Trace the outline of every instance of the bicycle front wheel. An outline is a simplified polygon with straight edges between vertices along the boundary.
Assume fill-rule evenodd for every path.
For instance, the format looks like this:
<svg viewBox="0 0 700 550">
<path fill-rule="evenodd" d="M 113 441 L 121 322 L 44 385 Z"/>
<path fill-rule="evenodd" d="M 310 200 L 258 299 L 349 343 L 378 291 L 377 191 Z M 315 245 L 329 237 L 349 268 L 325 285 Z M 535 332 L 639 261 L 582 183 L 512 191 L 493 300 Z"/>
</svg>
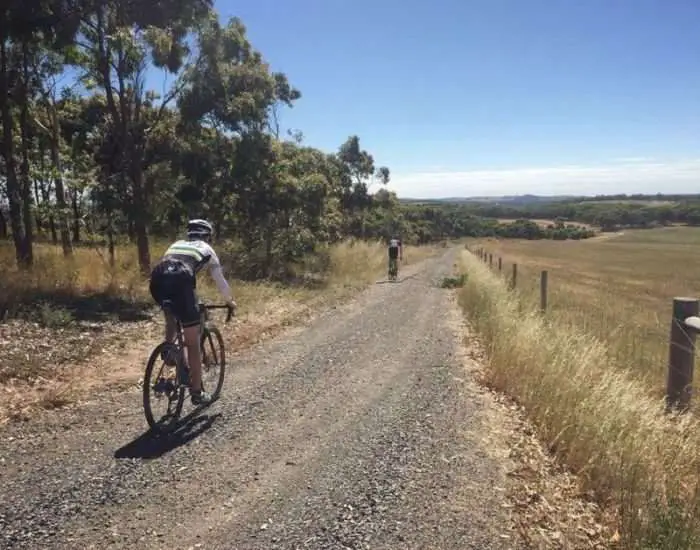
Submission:
<svg viewBox="0 0 700 550">
<path fill-rule="evenodd" d="M 222 336 L 218 328 L 212 326 L 205 329 L 202 335 L 200 345 L 202 361 L 202 382 L 204 391 L 210 391 L 209 388 L 215 388 L 210 393 L 213 399 L 218 399 L 223 386 L 225 374 L 225 350 Z"/>
<path fill-rule="evenodd" d="M 185 393 L 185 387 L 180 384 L 177 374 L 178 365 L 182 364 L 184 358 L 180 349 L 172 343 L 162 342 L 153 350 L 146 367 L 143 383 L 143 405 L 146 419 L 150 428 L 154 431 L 167 431 L 175 425 L 179 418 L 183 408 Z M 164 413 L 155 412 L 164 408 Z M 167 364 L 161 357 L 168 358 Z"/>
</svg>

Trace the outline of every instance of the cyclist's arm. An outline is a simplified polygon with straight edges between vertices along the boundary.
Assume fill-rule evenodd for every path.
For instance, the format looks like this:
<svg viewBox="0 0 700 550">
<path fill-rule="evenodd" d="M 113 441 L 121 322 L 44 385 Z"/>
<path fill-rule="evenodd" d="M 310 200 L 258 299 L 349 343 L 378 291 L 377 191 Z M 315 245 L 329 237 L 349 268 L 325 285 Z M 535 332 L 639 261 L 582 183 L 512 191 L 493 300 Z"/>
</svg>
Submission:
<svg viewBox="0 0 700 550">
<path fill-rule="evenodd" d="M 215 252 L 211 249 L 211 258 L 209 262 L 209 270 L 211 275 L 215 282 L 220 293 L 225 297 L 228 302 L 233 302 L 233 298 L 231 289 L 223 274 L 223 270 L 219 259 Z"/>
<path fill-rule="evenodd" d="M 210 268 L 210 273 L 216 284 L 219 291 L 226 299 L 229 302 L 233 301 L 231 289 L 223 274 L 222 266 L 218 265 L 212 265 Z"/>
</svg>

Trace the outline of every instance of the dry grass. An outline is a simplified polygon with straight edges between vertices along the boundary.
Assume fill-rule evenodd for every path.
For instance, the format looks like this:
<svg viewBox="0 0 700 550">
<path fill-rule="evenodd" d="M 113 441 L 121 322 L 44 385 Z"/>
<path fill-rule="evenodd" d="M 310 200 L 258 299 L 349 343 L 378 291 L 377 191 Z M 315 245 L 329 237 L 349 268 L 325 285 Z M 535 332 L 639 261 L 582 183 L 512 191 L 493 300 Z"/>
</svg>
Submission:
<svg viewBox="0 0 700 550">
<path fill-rule="evenodd" d="M 632 230 L 583 241 L 546 241 L 496 240 L 469 243 L 471 247 L 482 246 L 493 254 L 496 267 L 498 255 L 503 258 L 504 276 L 510 276 L 512 263 L 518 263 L 518 290 L 525 303 L 532 305 L 539 303 L 539 277 L 542 270 L 549 271 L 548 305 L 549 313 L 559 323 L 571 324 L 605 342 L 610 356 L 608 363 L 627 370 L 646 385 L 654 396 L 661 396 L 664 388 L 668 353 L 668 339 L 673 296 L 700 296 L 700 256 L 697 252 L 700 244 L 700 228 L 671 227 L 661 229 Z"/>
<path fill-rule="evenodd" d="M 14 264 L 14 254 L 10 244 L 0 244 L 0 266 L 4 267 L 0 281 L 0 312 L 4 318 L 24 317 L 26 310 L 37 310 L 42 303 L 56 312 L 65 307 L 82 318 L 89 313 L 95 315 L 97 321 L 105 319 L 107 306 L 120 311 L 126 304 L 149 307 L 151 301 L 146 280 L 139 274 L 136 253 L 132 246 L 122 246 L 117 249 L 115 266 L 111 269 L 104 248 L 77 248 L 72 259 L 65 259 L 57 246 L 40 245 L 35 248 L 35 268 L 28 272 L 18 271 Z M 361 287 L 381 277 L 386 267 L 386 255 L 383 244 L 347 241 L 327 248 L 331 265 L 327 273 L 316 274 L 323 280 L 323 287 L 335 290 Z M 246 309 L 273 294 L 290 293 L 298 299 L 306 291 L 277 284 L 235 281 L 236 296 L 241 308 Z M 437 247 L 407 247 L 405 252 L 407 263 L 414 263 L 436 252 Z M 152 247 L 152 258 L 160 257 L 165 247 L 164 243 L 154 243 Z M 41 318 L 37 321 L 51 325 L 50 313 Z M 100 311 L 85 311 L 89 305 L 104 306 Z M 205 290 L 213 288 L 208 278 L 202 278 Z M 93 298 L 100 303 L 89 303 L 87 298 Z M 61 324 L 61 318 L 55 318 L 56 325 Z"/>
<path fill-rule="evenodd" d="M 49 408 L 64 405 L 76 399 L 87 388 L 132 382 L 140 375 L 143 360 L 162 330 L 162 319 L 149 294 L 147 280 L 140 276 L 135 251 L 131 246 L 118 247 L 115 267 L 110 269 L 104 250 L 92 248 L 77 248 L 73 260 L 64 259 L 59 248 L 46 245 L 36 246 L 36 267 L 30 272 L 20 272 L 15 267 L 12 247 L 0 245 L 0 265 L 4 267 L 0 283 L 0 312 L 6 320 L 0 319 L 0 390 L 5 395 L 0 410 L 0 420 L 9 416 L 26 417 L 27 406 Z M 235 347 L 248 345 L 304 317 L 319 307 L 344 299 L 385 275 L 387 261 L 385 248 L 380 243 L 344 242 L 327 249 L 330 264 L 326 272 L 314 274 L 315 286 L 286 286 L 265 281 L 256 283 L 230 280 L 239 308 L 239 319 L 232 333 L 231 344 Z M 437 252 L 438 247 L 408 247 L 405 254 L 407 263 L 415 263 Z M 202 276 L 198 282 L 198 293 L 205 299 L 221 301 L 210 277 Z M 153 243 L 152 254 L 156 259 L 164 250 L 164 243 Z M 105 367 L 93 368 L 96 363 Z"/>
<path fill-rule="evenodd" d="M 700 497 L 698 493 L 700 470 L 700 426 L 693 414 L 682 418 L 666 416 L 662 401 L 651 396 L 642 382 L 628 370 L 611 368 L 608 344 L 578 327 L 556 322 L 550 317 L 543 317 L 530 305 L 521 301 L 519 295 L 508 290 L 505 282 L 474 256 L 465 252 L 462 269 L 468 273 L 467 283 L 460 292 L 460 301 L 471 322 L 483 339 L 488 359 L 488 378 L 493 387 L 516 398 L 534 421 L 543 440 L 583 480 L 584 486 L 618 513 L 620 534 L 618 544 L 625 548 L 646 549 L 696 549 L 700 543 Z"/>
</svg>

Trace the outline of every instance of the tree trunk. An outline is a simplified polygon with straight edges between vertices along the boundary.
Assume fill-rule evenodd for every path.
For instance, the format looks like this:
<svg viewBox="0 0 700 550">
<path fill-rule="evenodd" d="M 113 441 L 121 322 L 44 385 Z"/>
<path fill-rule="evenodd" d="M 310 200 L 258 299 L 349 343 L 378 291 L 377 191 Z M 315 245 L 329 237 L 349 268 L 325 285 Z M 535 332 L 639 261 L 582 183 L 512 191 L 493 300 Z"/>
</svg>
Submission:
<svg viewBox="0 0 700 550">
<path fill-rule="evenodd" d="M 50 196 L 51 187 L 50 182 L 46 176 L 46 161 L 44 141 L 40 139 L 39 144 L 39 156 L 41 167 L 42 180 L 39 185 L 38 179 L 35 179 L 35 197 L 37 204 L 42 201 L 45 209 L 48 213 L 48 223 L 51 236 L 52 244 L 57 245 L 58 241 L 55 220 L 53 213 L 53 209 Z M 37 228 L 40 232 L 41 228 L 37 216 Z M 39 192 L 41 192 L 41 197 Z"/>
<path fill-rule="evenodd" d="M 28 265 L 33 264 L 33 247 L 34 235 L 32 207 L 33 203 L 32 195 L 30 171 L 29 154 L 28 120 L 26 103 L 22 106 L 20 116 L 21 150 L 22 160 L 20 168 L 21 181 L 20 194 L 22 202 L 24 229 L 24 240 L 23 242 L 24 254 Z"/>
<path fill-rule="evenodd" d="M 143 183 L 143 171 L 140 158 L 136 159 L 132 158 L 134 179 L 133 177 L 134 195 L 133 213 L 134 219 L 134 229 L 138 254 L 139 265 L 141 273 L 147 277 L 150 273 L 150 251 L 147 228 L 147 216 L 148 212 L 145 202 Z"/>
<path fill-rule="evenodd" d="M 108 215 L 107 235 L 108 241 L 109 264 L 111 269 L 114 269 L 116 263 L 115 254 L 114 229 L 113 225 L 113 221 L 111 211 Z"/>
<path fill-rule="evenodd" d="M 5 34 L 6 22 L 0 17 L 0 107 L 2 118 L 3 138 L 0 142 L 0 151 L 5 163 L 7 192 L 8 198 L 10 222 L 15 249 L 17 265 L 27 267 L 30 263 L 26 257 L 24 246 L 24 234 L 22 220 L 21 200 L 14 151 L 13 121 L 9 99 L 8 65 L 7 46 Z"/>
<path fill-rule="evenodd" d="M 273 246 L 274 228 L 272 222 L 271 217 L 268 217 L 268 221 L 265 230 L 265 265 L 264 269 L 266 277 L 270 278 L 272 274 L 273 260 Z"/>
<path fill-rule="evenodd" d="M 80 243 L 81 238 L 80 231 L 80 214 L 78 200 L 78 191 L 73 189 L 72 198 L 73 222 L 73 237 L 72 239 L 74 243 Z"/>
<path fill-rule="evenodd" d="M 39 207 L 41 206 L 42 200 L 39 189 L 39 178 L 33 178 L 34 203 Z M 41 237 L 42 233 L 44 229 L 43 224 L 43 217 L 40 215 L 35 215 L 35 222 L 38 236 Z"/>
<path fill-rule="evenodd" d="M 59 245 L 58 244 L 58 235 L 57 233 L 55 221 L 53 215 L 49 215 L 49 228 L 50 228 L 52 244 L 55 246 Z"/>
<path fill-rule="evenodd" d="M 52 242 L 53 246 L 58 244 L 58 238 L 54 216 L 52 212 L 52 207 L 50 197 L 50 187 L 46 182 L 42 182 L 41 187 L 41 198 L 48 212 L 48 224 Z M 39 225 L 37 221 L 37 228 Z M 42 173 L 46 173 L 43 170 Z"/>
<path fill-rule="evenodd" d="M 2 239 L 6 239 L 8 235 L 7 231 L 8 231 L 6 218 L 5 217 L 3 213 L 2 208 L 0 208 L 0 238 Z"/>
<path fill-rule="evenodd" d="M 66 257 L 72 255 L 72 247 L 68 225 L 66 202 L 64 183 L 62 177 L 62 165 L 59 147 L 60 141 L 58 120 L 55 105 L 52 105 L 51 111 L 52 125 L 52 134 L 50 142 L 51 150 L 51 158 L 56 172 L 55 187 L 56 202 L 58 213 L 58 223 L 63 253 Z"/>
<path fill-rule="evenodd" d="M 24 229 L 24 238 L 23 247 L 27 265 L 33 265 L 33 243 L 34 239 L 32 213 L 32 191 L 29 156 L 31 145 L 28 100 L 29 91 L 28 80 L 29 64 L 26 44 L 23 44 L 23 92 L 21 101 L 19 121 L 21 142 L 21 157 L 22 161 L 20 167 L 20 195 L 22 200 Z"/>
</svg>

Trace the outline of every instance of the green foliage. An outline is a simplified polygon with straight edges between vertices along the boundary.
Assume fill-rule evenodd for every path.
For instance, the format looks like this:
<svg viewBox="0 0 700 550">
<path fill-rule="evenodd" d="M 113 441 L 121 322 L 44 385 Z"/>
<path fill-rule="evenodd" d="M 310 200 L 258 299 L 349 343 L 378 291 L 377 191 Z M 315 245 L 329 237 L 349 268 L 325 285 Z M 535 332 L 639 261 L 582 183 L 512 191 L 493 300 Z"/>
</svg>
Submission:
<svg viewBox="0 0 700 550">
<path fill-rule="evenodd" d="M 440 287 L 447 289 L 462 288 L 466 282 L 467 278 L 467 273 L 462 273 L 456 276 L 443 278 Z"/>
</svg>

